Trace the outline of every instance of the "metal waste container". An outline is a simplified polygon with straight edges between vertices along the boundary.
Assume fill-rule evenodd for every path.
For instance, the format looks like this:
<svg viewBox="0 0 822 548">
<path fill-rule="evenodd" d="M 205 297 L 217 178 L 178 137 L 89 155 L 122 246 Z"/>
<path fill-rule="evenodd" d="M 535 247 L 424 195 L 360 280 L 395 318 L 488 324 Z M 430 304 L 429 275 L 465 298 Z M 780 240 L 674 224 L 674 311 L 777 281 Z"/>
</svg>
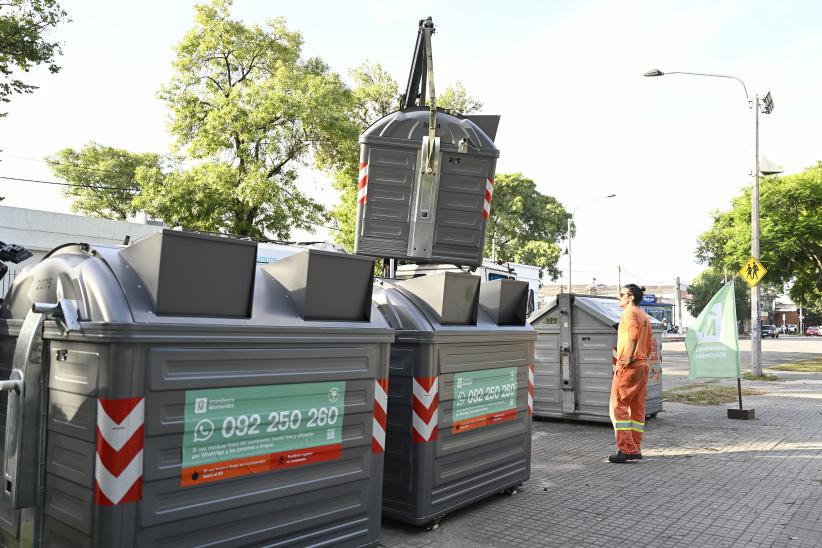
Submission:
<svg viewBox="0 0 822 548">
<path fill-rule="evenodd" d="M 560 294 L 530 316 L 529 321 L 538 333 L 535 355 L 534 411 L 535 417 L 555 417 L 595 421 L 610 422 L 609 411 L 610 390 L 617 345 L 617 329 L 623 309 L 615 298 Z M 662 323 L 651 317 L 654 342 L 654 350 L 649 358 L 650 371 L 647 387 L 646 416 L 654 417 L 662 408 L 661 359 Z"/>
<path fill-rule="evenodd" d="M 0 368 L 4 379 L 23 380 L 3 392 L 4 489 L 0 497 L 1 544 L 74 547 L 326 545 L 373 546 L 379 538 L 388 356 L 394 333 L 371 302 L 373 260 L 311 249 L 267 266 L 255 266 L 255 243 L 165 230 L 123 248 L 68 244 L 51 252 L 41 263 L 17 277 L 0 309 Z"/>
<path fill-rule="evenodd" d="M 482 283 L 477 276 L 446 272 L 403 281 L 382 280 L 374 287 L 374 300 L 396 331 L 396 339 L 391 349 L 388 403 L 388 423 L 383 496 L 383 515 L 412 524 L 436 527 L 442 515 L 478 500 L 507 490 L 510 495 L 530 476 L 531 431 L 529 382 L 536 334 L 526 321 L 527 282 L 504 280 Z"/>
<path fill-rule="evenodd" d="M 463 116 L 442 111 L 436 111 L 436 134 L 431 173 L 425 168 L 428 146 L 429 107 L 411 107 L 390 114 L 374 123 L 360 137 L 361 148 L 355 250 L 357 254 L 383 258 L 388 257 L 411 260 L 415 262 L 442 262 L 473 266 L 481 265 L 487 221 L 492 201 L 495 167 L 499 152 L 493 141 L 499 120 L 498 116 Z"/>
</svg>

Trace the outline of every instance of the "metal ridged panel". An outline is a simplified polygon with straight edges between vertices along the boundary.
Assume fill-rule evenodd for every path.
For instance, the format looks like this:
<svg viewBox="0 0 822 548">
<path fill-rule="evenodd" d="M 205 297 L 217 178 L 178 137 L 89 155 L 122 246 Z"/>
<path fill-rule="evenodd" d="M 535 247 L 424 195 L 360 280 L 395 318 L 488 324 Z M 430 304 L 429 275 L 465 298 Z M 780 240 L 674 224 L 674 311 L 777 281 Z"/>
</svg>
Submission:
<svg viewBox="0 0 822 548">
<path fill-rule="evenodd" d="M 45 517 L 44 524 L 43 545 L 52 548 L 92 548 L 93 545 L 91 537 L 83 534 L 57 520 L 47 517 Z"/>
<path fill-rule="evenodd" d="M 73 482 L 79 486 L 88 486 L 93 484 L 93 480 L 95 456 L 95 444 L 51 431 L 48 436 L 47 451 L 47 473 Z"/>
<path fill-rule="evenodd" d="M 90 488 L 84 488 L 74 483 L 49 474 L 46 486 L 45 514 L 72 527 L 85 535 L 92 535 L 94 526 L 93 511 L 94 510 L 93 499 L 94 491 Z"/>
<path fill-rule="evenodd" d="M 49 405 L 49 431 L 54 431 L 89 442 L 94 443 L 96 439 L 96 422 L 97 402 L 96 398 L 51 389 Z"/>
<path fill-rule="evenodd" d="M 318 490 L 290 497 L 280 497 L 229 510 L 216 515 L 208 514 L 140 530 L 136 545 L 148 547 L 181 547 L 210 545 L 227 546 L 315 545 L 352 546 L 368 545 L 373 525 L 366 517 L 373 493 L 352 484 L 336 490 L 333 497 L 329 497 L 328 491 Z M 305 528 L 306 523 L 322 523 L 322 526 Z M 271 539 L 283 539 L 282 543 L 271 543 Z"/>
</svg>

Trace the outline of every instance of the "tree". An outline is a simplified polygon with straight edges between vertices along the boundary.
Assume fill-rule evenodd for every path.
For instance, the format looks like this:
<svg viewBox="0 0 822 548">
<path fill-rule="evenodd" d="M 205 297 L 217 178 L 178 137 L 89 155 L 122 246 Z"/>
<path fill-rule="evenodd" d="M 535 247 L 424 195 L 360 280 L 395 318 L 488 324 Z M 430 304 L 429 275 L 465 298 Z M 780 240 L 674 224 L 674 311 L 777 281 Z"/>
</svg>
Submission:
<svg viewBox="0 0 822 548">
<path fill-rule="evenodd" d="M 55 176 L 71 184 L 65 188 L 64 195 L 72 201 L 71 210 L 110 219 L 125 220 L 135 215 L 139 209 L 135 200 L 140 188 L 139 180 L 143 173 L 161 174 L 161 156 L 153 153 L 132 153 L 128 151 L 90 142 L 78 150 L 66 147 L 47 159 Z"/>
<path fill-rule="evenodd" d="M 688 292 L 692 297 L 684 303 L 691 316 L 697 317 L 716 293 L 723 287 L 725 275 L 721 268 L 708 268 L 700 273 L 688 287 Z M 739 321 L 750 317 L 750 292 L 746 283 L 741 280 L 736 280 L 734 287 L 735 293 L 736 316 Z"/>
<path fill-rule="evenodd" d="M 539 266 L 542 274 L 545 269 L 554 281 L 560 274 L 557 265 L 560 253 L 560 248 L 557 242 L 566 236 L 568 212 L 555 198 L 538 192 L 534 181 L 525 177 L 520 173 L 496 175 L 491 210 L 488 220 L 485 244 L 485 256 L 501 260 Z"/>
<path fill-rule="evenodd" d="M 0 79 L 0 102 L 10 102 L 10 96 L 16 94 L 33 93 L 37 86 L 26 83 L 14 75 L 17 71 L 27 72 L 36 65 L 47 64 L 50 73 L 57 73 L 61 69 L 55 62 L 55 58 L 63 53 L 60 43 L 46 40 L 45 35 L 63 21 L 69 21 L 67 14 L 55 0 L 4 0 L 0 5 Z M 0 118 L 8 114 L 0 112 Z"/>
<path fill-rule="evenodd" d="M 178 45 L 173 78 L 159 93 L 171 111 L 170 129 L 177 139 L 176 147 L 186 158 L 191 169 L 174 171 L 166 178 L 149 176 L 137 203 L 148 213 L 188 228 L 262 237 L 269 233 L 286 240 L 293 228 L 310 230 L 326 220 L 325 209 L 298 189 L 298 170 L 312 160 L 318 168 L 341 168 L 348 159 L 345 153 L 357 137 L 357 128 L 350 118 L 351 91 L 319 58 L 301 59 L 302 36 L 288 29 L 283 19 L 268 20 L 264 28 L 230 19 L 231 0 L 215 0 L 209 4 L 195 6 L 195 25 Z"/>
<path fill-rule="evenodd" d="M 362 65 L 348 71 L 353 83 L 352 97 L 353 101 L 350 118 L 356 125 L 360 134 L 376 121 L 399 109 L 400 103 L 400 91 L 396 80 L 377 63 L 366 61 Z M 356 199 L 358 186 L 359 156 L 359 145 L 357 139 L 352 139 L 345 147 L 346 164 L 335 170 L 333 187 L 340 192 L 340 200 L 331 212 L 338 229 L 334 241 L 349 250 L 354 249 L 356 217 Z M 447 87 L 442 95 L 437 98 L 437 106 L 446 109 L 462 113 L 470 113 L 482 107 L 482 103 L 470 95 L 462 84 L 458 82 L 454 85 Z"/>
<path fill-rule="evenodd" d="M 798 173 L 781 177 L 769 177 L 762 179 L 760 186 L 760 261 L 769 269 L 765 279 L 769 284 L 778 286 L 791 285 L 790 296 L 796 302 L 822 304 L 822 194 L 822 161 L 815 166 Z M 740 196 L 734 197 L 730 211 L 714 213 L 714 225 L 699 237 L 697 259 L 717 268 L 725 267 L 735 273 L 751 254 L 751 188 L 745 188 Z"/>
<path fill-rule="evenodd" d="M 483 108 L 483 103 L 469 94 L 463 84 L 458 81 L 453 85 L 446 88 L 442 95 L 436 98 L 436 103 L 438 107 L 462 114 L 466 114 L 479 111 Z"/>
</svg>

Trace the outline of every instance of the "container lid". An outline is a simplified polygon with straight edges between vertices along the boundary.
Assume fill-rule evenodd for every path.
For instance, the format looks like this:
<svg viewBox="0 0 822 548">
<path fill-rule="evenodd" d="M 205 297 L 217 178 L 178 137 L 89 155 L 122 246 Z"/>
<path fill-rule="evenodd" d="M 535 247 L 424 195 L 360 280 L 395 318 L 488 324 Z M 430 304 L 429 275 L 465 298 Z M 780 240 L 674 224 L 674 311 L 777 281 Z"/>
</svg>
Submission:
<svg viewBox="0 0 822 548">
<path fill-rule="evenodd" d="M 623 310 L 618 303 L 618 299 L 611 297 L 588 296 L 580 295 L 573 295 L 574 306 L 580 308 L 601 321 L 606 324 L 615 327 L 619 324 Z M 551 312 L 556 308 L 558 301 L 557 297 L 553 297 L 542 307 L 533 313 L 529 318 L 529 323 L 534 323 Z M 661 322 L 649 315 L 652 327 L 661 327 Z"/>
<path fill-rule="evenodd" d="M 428 107 L 411 107 L 387 115 L 370 126 L 360 137 L 360 143 L 369 144 L 389 144 L 400 147 L 405 146 L 416 149 L 420 147 L 423 136 L 428 136 L 428 127 L 429 111 Z M 457 151 L 460 142 L 467 138 L 470 154 L 499 157 L 499 151 L 490 137 L 475 123 L 467 117 L 446 112 L 438 109 L 436 115 L 437 125 L 436 136 L 440 138 L 440 149 L 447 151 Z M 484 121 L 489 127 L 495 126 Z"/>
<path fill-rule="evenodd" d="M 203 332 L 230 336 L 240 328 L 255 333 L 269 332 L 354 333 L 367 328 L 386 341 L 393 339 L 393 331 L 369 298 L 373 282 L 373 260 L 351 255 L 314 250 L 304 252 L 305 262 L 298 256 L 290 267 L 284 262 L 279 273 L 273 274 L 254 264 L 254 246 L 244 242 L 235 245 L 225 238 L 193 237 L 162 233 L 136 242 L 130 247 L 70 244 L 55 249 L 40 262 L 17 276 L 0 308 L 0 320 L 21 320 L 30 311 L 34 302 L 53 303 L 65 298 L 75 302 L 81 326 L 80 336 L 86 332 L 131 337 L 134 332 L 156 333 L 160 336 L 202 336 Z M 218 272 L 197 273 L 175 261 L 166 260 L 163 248 L 190 260 L 201 268 L 213 268 Z M 183 286 L 188 283 L 196 286 L 203 281 L 190 279 L 199 275 L 210 284 L 194 293 Z M 348 300 L 334 300 L 346 286 Z M 179 326 L 179 331 L 167 330 L 170 325 Z M 174 306 L 160 309 L 168 301 Z M 174 298 L 164 302 L 164 294 Z"/>
</svg>

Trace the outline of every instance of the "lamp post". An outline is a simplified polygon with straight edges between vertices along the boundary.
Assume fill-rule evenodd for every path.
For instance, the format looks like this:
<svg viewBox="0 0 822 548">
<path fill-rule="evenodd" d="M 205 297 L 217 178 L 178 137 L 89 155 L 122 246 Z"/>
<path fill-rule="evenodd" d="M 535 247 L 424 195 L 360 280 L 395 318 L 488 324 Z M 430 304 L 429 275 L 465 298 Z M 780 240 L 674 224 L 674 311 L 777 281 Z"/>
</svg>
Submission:
<svg viewBox="0 0 822 548">
<path fill-rule="evenodd" d="M 577 210 L 601 199 L 605 199 L 615 197 L 615 194 L 608 194 L 610 195 L 600 196 L 582 204 L 573 209 L 570 215 L 567 219 L 568 249 L 568 256 L 569 260 L 568 271 L 568 294 L 572 293 L 572 224 L 573 218 Z"/>
<path fill-rule="evenodd" d="M 748 104 L 754 115 L 754 161 L 751 212 L 751 255 L 759 261 L 760 249 L 759 201 L 759 178 L 760 174 L 759 143 L 759 116 L 760 110 L 767 115 L 772 112 L 774 105 L 770 92 L 762 98 L 756 93 L 752 99 L 747 92 L 747 88 L 740 78 L 729 75 L 676 71 L 666 73 L 658 69 L 645 72 L 644 77 L 654 77 L 675 74 L 732 79 L 738 81 L 743 87 Z M 759 283 L 751 288 L 751 373 L 756 376 L 762 376 L 761 354 L 760 298 Z"/>
</svg>

